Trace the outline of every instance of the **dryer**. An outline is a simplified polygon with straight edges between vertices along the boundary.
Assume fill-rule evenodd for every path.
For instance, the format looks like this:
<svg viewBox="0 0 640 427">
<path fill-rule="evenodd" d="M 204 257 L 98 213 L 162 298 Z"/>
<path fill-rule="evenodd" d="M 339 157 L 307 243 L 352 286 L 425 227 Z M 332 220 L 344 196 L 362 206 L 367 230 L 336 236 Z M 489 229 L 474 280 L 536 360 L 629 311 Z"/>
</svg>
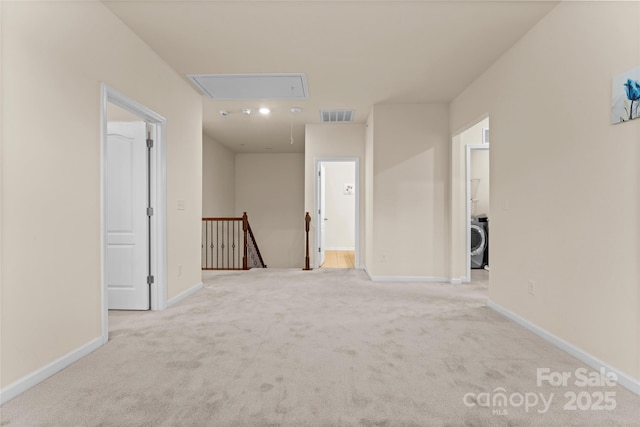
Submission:
<svg viewBox="0 0 640 427">
<path fill-rule="evenodd" d="M 471 218 L 470 230 L 471 238 L 471 243 L 470 247 L 471 255 L 470 268 L 475 269 L 481 269 L 488 265 L 488 219 L 485 214 Z"/>
</svg>

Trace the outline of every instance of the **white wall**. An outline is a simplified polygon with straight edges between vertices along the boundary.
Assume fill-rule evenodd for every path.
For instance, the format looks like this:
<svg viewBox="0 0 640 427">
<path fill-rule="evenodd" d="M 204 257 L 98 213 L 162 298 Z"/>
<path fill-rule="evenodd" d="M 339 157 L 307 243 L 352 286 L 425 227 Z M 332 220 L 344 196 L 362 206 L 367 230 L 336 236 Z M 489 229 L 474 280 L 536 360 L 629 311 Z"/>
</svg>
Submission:
<svg viewBox="0 0 640 427">
<path fill-rule="evenodd" d="M 202 217 L 231 217 L 235 215 L 235 198 L 236 194 L 235 171 L 235 153 L 230 150 L 207 135 L 203 133 L 203 208 Z"/>
<path fill-rule="evenodd" d="M 475 198 L 477 200 L 475 208 L 475 215 L 479 215 L 484 214 L 490 217 L 490 167 L 489 150 L 474 149 L 470 151 L 470 179 L 479 179 L 478 188 Z"/>
<path fill-rule="evenodd" d="M 366 238 L 373 238 L 373 259 L 367 259 L 367 269 L 372 276 L 439 278 L 447 277 L 449 221 L 448 183 L 449 177 L 449 133 L 448 106 L 443 104 L 406 104 L 402 105 L 375 105 L 373 111 L 374 124 L 373 135 L 373 184 L 373 200 L 372 205 L 373 235 Z"/>
<path fill-rule="evenodd" d="M 145 121 L 129 111 L 125 110 L 118 106 L 109 102 L 107 104 L 107 121 L 121 121 L 125 122 L 136 121 Z"/>
<path fill-rule="evenodd" d="M 374 251 L 373 240 L 373 228 L 374 222 L 373 211 L 374 193 L 373 195 L 374 183 L 374 137 L 373 133 L 374 129 L 374 122 L 373 111 L 371 111 L 368 117 L 365 130 L 365 156 L 364 176 L 365 174 L 364 187 L 365 207 L 364 212 L 366 220 L 364 237 L 365 241 L 365 255 L 364 260 L 373 260 Z M 365 262 L 360 263 L 365 265 Z"/>
<path fill-rule="evenodd" d="M 305 227 L 304 198 L 304 154 L 236 154 L 236 216 L 241 216 L 243 212 L 247 212 L 249 220 L 263 258 L 269 268 L 302 268 L 304 264 L 304 231 Z"/>
<path fill-rule="evenodd" d="M 350 184 L 355 185 L 355 174 L 356 172 L 355 163 L 351 162 L 323 162 L 326 172 L 326 185 L 325 192 L 326 208 L 325 217 L 329 219 L 326 221 L 325 244 L 327 250 L 353 250 L 355 247 L 355 188 L 352 194 L 344 194 L 344 188 L 345 184 Z"/>
<path fill-rule="evenodd" d="M 343 157 L 359 158 L 360 164 L 360 206 L 364 206 L 364 199 L 366 191 L 364 162 L 365 150 L 365 125 L 352 123 L 331 123 L 327 124 L 311 124 L 305 126 L 305 149 L 304 160 L 305 176 L 304 201 L 305 211 L 309 212 L 312 216 L 310 235 L 311 264 L 315 264 L 315 251 L 311 248 L 315 248 L 316 222 L 314 213 L 317 209 L 315 197 L 315 160 L 320 158 Z M 360 208 L 360 240 L 355 244 L 358 248 L 360 266 L 365 264 L 365 210 Z"/>
<path fill-rule="evenodd" d="M 59 358 L 101 337 L 101 317 L 100 94 L 100 83 L 103 82 L 167 118 L 167 228 L 168 297 L 172 297 L 200 283 L 200 225 L 202 185 L 202 100 L 197 93 L 100 2 L 0 2 L 2 10 L 2 220 L 1 385 L 3 389 Z M 177 200 L 185 200 L 185 210 L 177 211 Z M 183 266 L 182 275 L 178 276 L 178 264 Z"/>
<path fill-rule="evenodd" d="M 617 125 L 609 125 L 612 77 L 640 64 L 639 2 L 562 2 L 451 104 L 451 127 L 453 135 L 487 111 L 491 120 L 491 281 L 489 292 L 492 301 L 633 378 L 640 379 L 640 176 L 637 169 L 640 162 L 640 120 Z M 530 278 L 536 285 L 535 296 L 528 295 L 527 289 Z"/>
</svg>

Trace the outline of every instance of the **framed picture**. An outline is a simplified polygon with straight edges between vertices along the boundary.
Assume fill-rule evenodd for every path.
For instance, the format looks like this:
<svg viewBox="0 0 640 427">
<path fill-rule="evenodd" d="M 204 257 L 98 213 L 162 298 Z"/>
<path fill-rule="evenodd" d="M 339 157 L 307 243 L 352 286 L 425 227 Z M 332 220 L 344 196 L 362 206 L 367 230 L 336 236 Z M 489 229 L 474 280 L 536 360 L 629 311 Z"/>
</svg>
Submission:
<svg viewBox="0 0 640 427">
<path fill-rule="evenodd" d="M 615 124 L 640 118 L 640 67 L 638 67 L 614 77 L 612 84 L 612 96 L 611 123 Z"/>
</svg>

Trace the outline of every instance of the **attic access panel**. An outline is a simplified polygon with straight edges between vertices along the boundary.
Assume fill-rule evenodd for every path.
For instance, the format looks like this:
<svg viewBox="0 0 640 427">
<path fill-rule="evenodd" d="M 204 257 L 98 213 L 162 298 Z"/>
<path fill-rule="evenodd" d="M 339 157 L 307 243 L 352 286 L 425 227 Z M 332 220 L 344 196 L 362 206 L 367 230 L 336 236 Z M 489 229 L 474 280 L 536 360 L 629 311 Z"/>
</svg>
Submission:
<svg viewBox="0 0 640 427">
<path fill-rule="evenodd" d="M 275 99 L 308 99 L 308 92 L 305 75 L 301 73 L 289 73 L 287 74 L 224 74 L 186 75 L 202 92 L 210 98 L 216 100 Z"/>
</svg>

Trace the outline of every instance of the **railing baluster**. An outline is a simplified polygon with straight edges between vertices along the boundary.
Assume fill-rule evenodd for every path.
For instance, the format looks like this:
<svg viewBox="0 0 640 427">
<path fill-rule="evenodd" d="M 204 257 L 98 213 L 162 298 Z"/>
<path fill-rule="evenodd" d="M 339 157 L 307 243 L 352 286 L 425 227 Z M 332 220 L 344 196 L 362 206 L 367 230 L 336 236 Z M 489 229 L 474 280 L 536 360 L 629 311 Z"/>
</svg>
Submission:
<svg viewBox="0 0 640 427">
<path fill-rule="evenodd" d="M 207 269 L 209 266 L 209 221 L 207 221 L 203 224 L 205 224 L 204 233 L 205 240 L 204 247 L 204 265 Z"/>
<path fill-rule="evenodd" d="M 216 268 L 219 266 L 219 250 L 220 246 L 219 241 L 219 222 L 216 222 L 216 260 L 214 266 L 215 264 Z"/>
</svg>

